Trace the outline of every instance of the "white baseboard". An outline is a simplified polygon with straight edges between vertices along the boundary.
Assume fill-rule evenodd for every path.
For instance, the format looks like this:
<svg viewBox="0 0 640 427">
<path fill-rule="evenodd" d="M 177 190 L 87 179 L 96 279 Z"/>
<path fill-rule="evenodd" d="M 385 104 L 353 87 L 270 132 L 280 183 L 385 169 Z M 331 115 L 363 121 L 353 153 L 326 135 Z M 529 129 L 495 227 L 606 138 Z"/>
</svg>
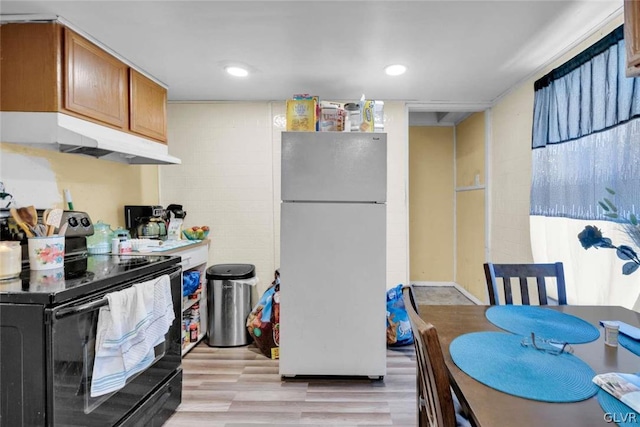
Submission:
<svg viewBox="0 0 640 427">
<path fill-rule="evenodd" d="M 412 286 L 455 286 L 457 285 L 453 282 L 444 282 L 424 281 L 411 281 Z"/>
<path fill-rule="evenodd" d="M 421 287 L 425 286 L 446 287 L 454 287 L 466 297 L 478 305 L 487 305 L 488 303 L 480 300 L 465 289 L 461 286 L 456 283 L 452 282 L 442 282 L 420 281 L 415 281 L 410 283 L 414 286 Z"/>
</svg>

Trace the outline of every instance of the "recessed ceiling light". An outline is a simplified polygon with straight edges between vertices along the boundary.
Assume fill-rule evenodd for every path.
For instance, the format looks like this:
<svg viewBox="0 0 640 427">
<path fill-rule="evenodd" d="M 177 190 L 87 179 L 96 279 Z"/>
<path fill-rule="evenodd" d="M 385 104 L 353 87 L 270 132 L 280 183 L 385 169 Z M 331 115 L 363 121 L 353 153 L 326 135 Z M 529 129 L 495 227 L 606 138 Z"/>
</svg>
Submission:
<svg viewBox="0 0 640 427">
<path fill-rule="evenodd" d="M 390 65 L 385 68 L 385 73 L 390 76 L 396 76 L 404 74 L 406 71 L 406 66 L 399 64 L 393 64 L 395 65 Z"/>
<path fill-rule="evenodd" d="M 249 74 L 247 70 L 243 68 L 235 66 L 227 66 L 229 67 L 225 67 L 225 71 L 229 74 L 233 76 L 240 77 L 245 77 Z"/>
</svg>

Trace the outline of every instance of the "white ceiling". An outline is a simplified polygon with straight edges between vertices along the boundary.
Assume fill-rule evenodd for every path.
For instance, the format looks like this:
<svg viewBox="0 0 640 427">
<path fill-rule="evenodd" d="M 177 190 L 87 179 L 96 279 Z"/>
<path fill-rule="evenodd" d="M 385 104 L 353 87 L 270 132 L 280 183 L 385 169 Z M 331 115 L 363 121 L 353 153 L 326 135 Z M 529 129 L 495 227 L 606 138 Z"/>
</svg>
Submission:
<svg viewBox="0 0 640 427">
<path fill-rule="evenodd" d="M 215 1 L 8 1 L 0 0 L 1 14 L 45 13 L 58 15 L 169 86 L 169 100 L 285 100 L 295 93 L 310 93 L 328 100 L 358 100 L 363 93 L 369 99 L 411 101 L 413 111 L 478 111 L 491 104 L 516 84 L 531 75 L 600 26 L 622 13 L 622 0 L 585 1 Z M 241 64 L 251 69 L 251 75 L 244 79 L 227 76 L 222 69 L 227 64 Z M 403 63 L 409 68 L 404 76 L 390 77 L 382 72 L 385 65 Z"/>
</svg>

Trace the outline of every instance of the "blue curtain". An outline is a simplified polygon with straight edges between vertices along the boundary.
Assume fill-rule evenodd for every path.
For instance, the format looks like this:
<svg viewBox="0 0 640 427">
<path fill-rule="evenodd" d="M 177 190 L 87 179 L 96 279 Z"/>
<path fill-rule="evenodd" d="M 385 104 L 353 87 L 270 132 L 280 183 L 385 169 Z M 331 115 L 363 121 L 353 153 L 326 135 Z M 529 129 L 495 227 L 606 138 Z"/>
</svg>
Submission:
<svg viewBox="0 0 640 427">
<path fill-rule="evenodd" d="M 613 304 L 640 309 L 640 273 L 625 277 L 621 271 L 622 262 L 616 257 L 615 251 L 604 249 L 583 249 L 576 235 L 587 225 L 595 225 L 617 244 L 636 244 L 625 220 L 632 213 L 640 218 L 640 78 L 626 78 L 626 58 L 622 25 L 592 46 L 572 59 L 535 82 L 532 139 L 532 178 L 530 216 L 532 253 L 535 262 L 564 262 L 569 304 Z M 598 202 L 608 197 L 619 210 L 617 218 L 607 217 Z M 615 189 L 615 196 L 608 193 L 606 188 Z"/>
<path fill-rule="evenodd" d="M 640 201 L 640 109 L 640 79 L 625 77 L 626 60 L 622 26 L 596 44 L 539 80 L 535 84 L 534 112 L 532 146 L 533 152 L 533 177 L 531 195 L 531 215 L 556 216 L 584 219 L 603 218 L 597 203 L 605 194 L 605 187 L 615 188 L 623 209 L 633 210 Z"/>
</svg>

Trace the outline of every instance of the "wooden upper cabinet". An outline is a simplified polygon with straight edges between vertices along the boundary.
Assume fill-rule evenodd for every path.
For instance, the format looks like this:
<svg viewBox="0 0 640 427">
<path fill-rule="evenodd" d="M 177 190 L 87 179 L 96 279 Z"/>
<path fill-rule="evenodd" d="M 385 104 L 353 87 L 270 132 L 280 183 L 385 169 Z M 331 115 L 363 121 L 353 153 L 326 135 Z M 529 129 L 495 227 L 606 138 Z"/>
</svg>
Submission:
<svg viewBox="0 0 640 427">
<path fill-rule="evenodd" d="M 61 82 L 58 78 L 61 67 L 61 50 L 62 26 L 54 23 L 22 24 L 12 23 L 0 24 L 0 110 L 16 112 L 57 112 L 60 107 Z"/>
<path fill-rule="evenodd" d="M 137 71 L 133 69 L 129 69 L 130 99 L 129 98 L 130 109 L 130 127 L 131 131 L 147 137 L 153 138 L 159 141 L 166 143 L 166 116 L 167 90 L 161 86 Z"/>
<path fill-rule="evenodd" d="M 114 126 L 123 129 L 128 129 L 128 66 L 114 57 L 65 27 L 64 37 L 65 41 L 64 104 L 64 109 Z"/>
<path fill-rule="evenodd" d="M 166 118 L 167 90 L 103 49 L 58 22 L 8 23 L 0 25 L 0 111 L 23 112 L 59 112 L 158 142 L 166 144 Z"/>
<path fill-rule="evenodd" d="M 624 0 L 624 29 L 627 59 L 627 66 L 626 75 L 629 77 L 640 76 L 640 0 Z"/>
</svg>

